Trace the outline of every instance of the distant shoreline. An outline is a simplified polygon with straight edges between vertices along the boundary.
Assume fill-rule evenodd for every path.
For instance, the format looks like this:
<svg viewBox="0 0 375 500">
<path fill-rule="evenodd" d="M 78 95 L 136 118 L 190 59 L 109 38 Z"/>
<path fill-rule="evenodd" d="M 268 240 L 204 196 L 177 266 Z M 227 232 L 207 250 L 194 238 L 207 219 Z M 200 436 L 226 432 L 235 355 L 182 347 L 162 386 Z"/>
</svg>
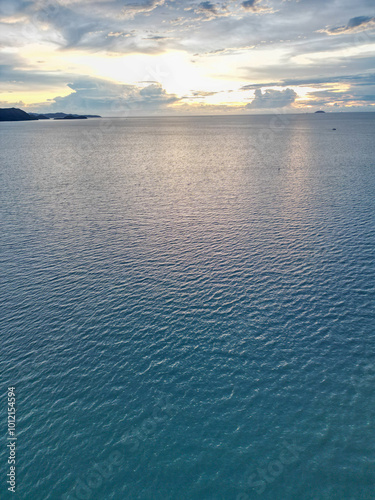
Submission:
<svg viewBox="0 0 375 500">
<path fill-rule="evenodd" d="M 40 114 L 38 113 L 28 113 L 18 108 L 0 108 L 0 121 L 6 122 L 23 121 L 55 120 L 67 120 L 78 119 L 99 118 L 103 118 L 99 115 L 92 115 L 65 113 L 61 112 Z"/>
</svg>

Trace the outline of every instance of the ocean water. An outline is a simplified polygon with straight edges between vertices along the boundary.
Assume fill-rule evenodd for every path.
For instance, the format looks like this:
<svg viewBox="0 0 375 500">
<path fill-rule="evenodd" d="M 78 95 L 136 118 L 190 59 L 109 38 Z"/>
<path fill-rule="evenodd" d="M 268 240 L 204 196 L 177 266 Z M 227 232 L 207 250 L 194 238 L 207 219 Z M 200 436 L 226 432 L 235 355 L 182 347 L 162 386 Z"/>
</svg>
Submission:
<svg viewBox="0 0 375 500">
<path fill-rule="evenodd" d="M 318 115 L 166 118 L 0 123 L 2 252 L 1 383 L 0 419 L 3 436 L 0 454 L 0 497 L 26 500 L 85 499 L 108 500 L 355 500 L 375 498 L 374 388 L 375 384 L 374 292 L 375 113 Z M 6 434 L 7 386 L 16 386 L 17 410 L 17 494 L 6 492 Z"/>
</svg>

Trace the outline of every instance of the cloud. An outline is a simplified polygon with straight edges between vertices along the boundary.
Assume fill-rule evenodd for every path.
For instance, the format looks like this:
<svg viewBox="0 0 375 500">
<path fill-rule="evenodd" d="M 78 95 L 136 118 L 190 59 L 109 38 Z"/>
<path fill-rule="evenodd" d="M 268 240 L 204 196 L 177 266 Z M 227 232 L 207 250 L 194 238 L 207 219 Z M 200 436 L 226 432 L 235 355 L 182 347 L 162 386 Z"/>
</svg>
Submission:
<svg viewBox="0 0 375 500">
<path fill-rule="evenodd" d="M 256 11 L 260 9 L 259 5 L 261 1 L 262 0 L 244 0 L 241 4 L 242 7 L 246 10 L 251 10 L 255 12 Z"/>
<path fill-rule="evenodd" d="M 146 37 L 143 39 L 148 40 L 166 40 L 171 38 L 169 37 L 157 35 L 150 35 Z"/>
<path fill-rule="evenodd" d="M 362 31 L 369 29 L 375 28 L 375 17 L 362 16 L 358 16 L 350 19 L 347 25 L 337 27 L 327 28 L 318 31 L 324 33 L 331 35 L 338 35 L 357 32 Z"/>
<path fill-rule="evenodd" d="M 130 33 L 124 30 L 124 21 L 129 25 L 134 23 L 141 24 L 143 22 L 133 21 L 135 17 L 144 15 L 145 17 L 158 7 L 162 7 L 166 0 L 132 0 L 127 2 L 123 0 L 82 1 L 48 0 L 42 1 L 0 0 L 0 22 L 6 23 L 15 22 L 18 18 L 23 25 L 19 34 L 14 27 L 14 39 L 18 39 L 16 44 L 25 43 L 30 39 L 34 42 L 48 42 L 52 41 L 64 49 L 81 48 L 92 50 L 109 48 L 113 47 L 115 52 L 143 52 L 142 45 L 142 35 L 138 39 L 140 47 L 135 43 L 124 39 L 130 37 Z M 0 47 L 2 37 L 4 33 L 0 33 Z M 148 47 L 143 51 L 149 53 Z M 16 45 L 12 40 L 11 45 Z"/>
<path fill-rule="evenodd" d="M 260 89 L 265 87 L 286 86 L 307 86 L 320 87 L 332 83 L 336 84 L 346 82 L 360 86 L 375 85 L 375 73 L 364 73 L 366 74 L 348 75 L 339 75 L 332 77 L 323 77 L 301 78 L 282 79 L 278 81 L 257 83 L 255 84 L 250 84 L 240 87 L 243 91 Z"/>
<path fill-rule="evenodd" d="M 32 1 L 16 0 L 1 0 L 0 5 L 0 16 L 13 16 L 19 13 L 25 12 L 28 8 L 32 6 L 33 2 Z"/>
<path fill-rule="evenodd" d="M 158 7 L 163 5 L 165 2 L 165 0 L 145 0 L 147 1 L 142 1 L 138 3 L 137 2 L 129 3 L 123 8 L 121 12 L 126 17 L 132 18 L 138 14 L 144 14 L 149 13 Z"/>
<path fill-rule="evenodd" d="M 25 108 L 26 106 L 24 102 L 22 101 L 8 102 L 10 101 L 0 101 L 0 108 L 10 108 L 14 107 L 19 108 Z"/>
<path fill-rule="evenodd" d="M 198 5 L 194 10 L 195 14 L 202 15 L 204 16 L 203 19 L 209 20 L 230 15 L 227 6 L 224 4 L 214 4 L 211 2 L 206 0 L 198 4 Z M 193 9 L 189 8 L 185 10 L 189 11 Z"/>
<path fill-rule="evenodd" d="M 247 11 L 259 14 L 260 13 L 264 14 L 265 13 L 274 13 L 275 11 L 273 8 L 268 5 L 262 5 L 262 0 L 245 0 L 241 2 L 241 7 L 246 11 Z"/>
<path fill-rule="evenodd" d="M 9 91 L 14 88 L 27 85 L 28 91 L 38 89 L 45 89 L 63 86 L 71 76 L 69 74 L 57 71 L 47 72 L 38 69 L 37 65 L 32 66 L 24 59 L 18 55 L 13 54 L 0 51 L 0 89 L 6 89 Z"/>
<path fill-rule="evenodd" d="M 157 83 L 153 83 L 139 90 L 140 101 L 145 104 L 149 107 L 154 106 L 158 107 L 163 106 L 174 103 L 179 100 L 174 94 L 169 94 L 162 88 L 161 84 Z"/>
<path fill-rule="evenodd" d="M 205 12 L 206 11 L 216 14 L 217 13 L 217 9 L 215 5 L 208 1 L 203 1 L 205 2 L 201 2 L 198 6 L 198 8 L 197 10 Z"/>
<path fill-rule="evenodd" d="M 104 80 L 91 78 L 83 78 L 67 85 L 74 92 L 64 97 L 57 97 L 52 100 L 50 104 L 39 107 L 37 111 L 44 112 L 62 111 L 68 113 L 81 113 L 94 114 L 98 113 L 108 116 L 117 116 L 142 115 L 165 109 L 170 105 L 180 100 L 175 94 L 168 94 L 159 83 L 152 83 L 144 87 L 112 83 Z"/>
<path fill-rule="evenodd" d="M 296 92 L 292 89 L 288 88 L 282 91 L 267 89 L 263 94 L 261 89 L 256 89 L 254 98 L 251 102 L 246 105 L 246 108 L 251 109 L 268 109 L 279 108 L 287 106 L 293 103 L 297 96 Z"/>
<path fill-rule="evenodd" d="M 300 100 L 301 104 L 326 105 L 340 105 L 342 106 L 355 104 L 359 105 L 370 104 L 375 104 L 375 92 L 374 87 L 370 89 L 365 88 L 361 89 L 351 87 L 342 91 L 335 89 L 328 89 L 309 92 L 306 96 L 306 101 Z M 372 93 L 368 93 L 368 90 L 372 89 Z"/>
<path fill-rule="evenodd" d="M 343 110 L 347 106 L 363 106 L 365 110 L 370 110 L 375 102 L 375 73 L 364 73 L 366 74 L 348 75 L 341 75 L 334 77 L 316 77 L 305 79 L 286 79 L 278 81 L 244 85 L 240 90 L 246 91 L 255 90 L 260 93 L 259 89 L 270 86 L 286 86 L 314 88 L 317 90 L 309 91 L 304 99 L 298 99 L 298 107 L 309 106 L 340 106 Z"/>
<path fill-rule="evenodd" d="M 195 97 L 206 97 L 215 95 L 219 92 L 209 91 L 192 91 L 192 96 Z"/>
</svg>

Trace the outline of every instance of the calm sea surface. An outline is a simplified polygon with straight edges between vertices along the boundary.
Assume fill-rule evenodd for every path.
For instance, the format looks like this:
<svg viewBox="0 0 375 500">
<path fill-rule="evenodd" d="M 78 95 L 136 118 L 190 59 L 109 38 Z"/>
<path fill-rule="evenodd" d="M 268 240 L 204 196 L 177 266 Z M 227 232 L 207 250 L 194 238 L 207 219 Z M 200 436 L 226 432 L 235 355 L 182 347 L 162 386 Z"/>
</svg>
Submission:
<svg viewBox="0 0 375 500">
<path fill-rule="evenodd" d="M 0 123 L 2 252 L 1 383 L 0 419 L 3 438 L 0 452 L 1 498 L 7 498 L 6 399 L 9 384 L 17 388 L 17 493 L 8 497 L 26 500 L 94 499 L 99 500 L 358 500 L 375 498 L 375 357 L 374 314 L 375 113 L 323 115 L 130 119 Z"/>
</svg>

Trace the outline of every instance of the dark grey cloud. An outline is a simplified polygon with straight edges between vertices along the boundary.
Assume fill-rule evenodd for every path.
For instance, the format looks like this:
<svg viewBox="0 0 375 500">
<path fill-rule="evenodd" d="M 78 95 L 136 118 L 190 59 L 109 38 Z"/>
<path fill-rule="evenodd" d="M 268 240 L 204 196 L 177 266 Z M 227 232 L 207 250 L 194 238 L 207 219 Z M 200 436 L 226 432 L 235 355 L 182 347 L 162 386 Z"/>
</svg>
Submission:
<svg viewBox="0 0 375 500">
<path fill-rule="evenodd" d="M 317 77 L 301 79 L 284 79 L 277 81 L 272 81 L 245 85 L 241 87 L 241 91 L 261 89 L 265 87 L 286 86 L 312 86 L 317 87 L 331 83 L 348 82 L 357 85 L 375 85 L 375 73 L 368 73 L 370 74 L 346 75 L 341 75 L 333 77 Z"/>
<path fill-rule="evenodd" d="M 127 2 L 123 0 L 95 1 L 75 1 L 67 3 L 62 0 L 28 1 L 13 0 L 0 0 L 0 19 L 23 14 L 27 20 L 21 20 L 24 24 L 21 30 L 17 30 L 18 26 L 14 23 L 13 30 L 17 37 L 27 41 L 28 35 L 35 39 L 44 38 L 45 41 L 50 41 L 50 32 L 61 35 L 61 40 L 53 40 L 65 49 L 80 48 L 96 50 L 100 48 L 113 48 L 115 52 L 152 52 L 152 48 L 146 47 L 142 50 L 142 42 L 138 48 L 134 40 L 131 42 L 123 37 L 130 37 L 137 31 L 129 27 L 145 26 L 146 22 L 140 22 L 134 19 L 136 16 L 149 15 L 155 8 L 163 6 L 165 0 L 133 0 Z M 0 47 L 2 36 L 0 31 Z"/>
<path fill-rule="evenodd" d="M 375 28 L 375 17 L 363 16 L 358 16 L 350 19 L 346 25 L 336 27 L 326 28 L 320 31 L 326 33 L 330 35 L 338 35 L 356 32 Z"/>
<path fill-rule="evenodd" d="M 301 100 L 301 104 L 313 105 L 318 108 L 326 107 L 326 109 L 332 109 L 332 106 L 344 108 L 346 106 L 350 105 L 350 108 L 355 107 L 358 109 L 374 110 L 373 106 L 371 106 L 375 101 L 375 89 L 373 88 L 371 93 L 361 93 L 351 89 L 345 91 L 331 90 L 314 91 L 307 94 L 305 101 Z"/>
<path fill-rule="evenodd" d="M 293 89 L 287 88 L 287 89 L 279 91 L 278 90 L 266 89 L 263 94 L 261 89 L 256 89 L 254 99 L 249 103 L 245 106 L 249 109 L 266 109 L 281 108 L 292 104 L 296 101 L 297 93 Z"/>
<path fill-rule="evenodd" d="M 27 85 L 29 90 L 42 89 L 47 89 L 53 86 L 64 85 L 71 76 L 68 74 L 61 71 L 46 72 L 32 67 L 21 57 L 13 54 L 0 52 L 0 82 L 1 88 L 7 88 L 10 90 L 17 87 Z"/>
<path fill-rule="evenodd" d="M 347 26 L 348 28 L 352 28 L 364 25 L 367 25 L 370 21 L 374 21 L 375 18 L 370 17 L 366 16 L 360 16 L 358 17 L 357 17 L 350 19 Z"/>
<path fill-rule="evenodd" d="M 244 0 L 241 4 L 242 7 L 246 10 L 250 10 L 254 11 L 258 10 L 261 0 Z"/>
<path fill-rule="evenodd" d="M 199 18 L 209 20 L 216 19 L 222 17 L 228 16 L 229 12 L 226 4 L 220 3 L 215 4 L 210 1 L 206 0 L 207 1 L 200 2 L 196 7 L 186 8 L 186 12 L 193 11 L 197 15 L 199 21 Z"/>
<path fill-rule="evenodd" d="M 375 94 L 368 94 L 358 95 L 350 91 L 351 90 L 342 92 L 336 91 L 327 90 L 325 91 L 316 91 L 308 93 L 307 96 L 311 98 L 322 103 L 333 102 L 349 102 L 358 100 L 368 102 L 375 102 Z"/>
<path fill-rule="evenodd" d="M 146 37 L 143 39 L 150 40 L 165 40 L 170 39 L 170 37 L 155 35 L 151 35 Z"/>
<path fill-rule="evenodd" d="M 97 19 L 93 19 L 89 16 L 80 16 L 78 20 L 72 21 L 73 16 L 75 15 L 73 10 L 66 7 L 59 6 L 52 16 L 46 16 L 46 21 L 49 21 L 53 27 L 57 29 L 63 36 L 65 40 L 65 48 L 79 47 L 85 35 L 99 31 L 101 31 L 103 24 Z"/>
<path fill-rule="evenodd" d="M 30 1 L 22 0 L 0 0 L 0 16 L 13 16 L 19 13 L 25 12 L 32 6 L 34 2 Z"/>
<path fill-rule="evenodd" d="M 198 10 L 211 12 L 212 13 L 217 13 L 217 9 L 215 5 L 208 1 L 203 1 L 205 2 L 201 2 L 198 6 Z"/>
<path fill-rule="evenodd" d="M 255 81 L 258 88 L 276 86 L 283 86 L 288 85 L 292 86 L 305 85 L 320 80 L 316 83 L 333 82 L 338 82 L 343 78 L 347 79 L 358 76 L 362 78 L 375 72 L 375 58 L 371 55 L 363 55 L 359 53 L 356 57 L 350 57 L 344 51 L 341 56 L 321 58 L 318 62 L 307 64 L 296 64 L 288 58 L 282 60 L 278 63 L 262 67 L 251 67 L 243 68 L 243 78 L 248 80 L 248 84 L 253 85 Z"/>
</svg>

